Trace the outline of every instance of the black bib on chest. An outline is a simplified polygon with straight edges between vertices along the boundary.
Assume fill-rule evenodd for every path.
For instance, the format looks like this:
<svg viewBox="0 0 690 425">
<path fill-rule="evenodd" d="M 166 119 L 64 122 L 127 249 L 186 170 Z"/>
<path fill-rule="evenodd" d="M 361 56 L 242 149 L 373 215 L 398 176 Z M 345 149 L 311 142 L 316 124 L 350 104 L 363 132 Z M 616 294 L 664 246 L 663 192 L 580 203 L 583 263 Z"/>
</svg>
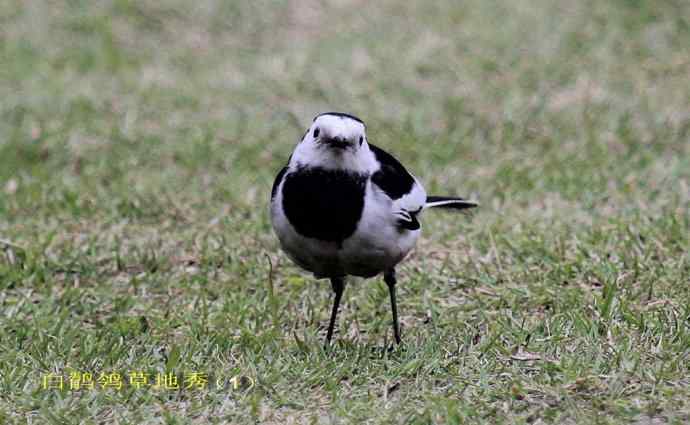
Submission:
<svg viewBox="0 0 690 425">
<path fill-rule="evenodd" d="M 367 177 L 362 175 L 338 170 L 326 170 L 322 168 L 302 168 L 287 175 L 282 190 L 282 203 L 285 214 L 292 225 L 301 235 L 325 241 L 337 242 L 339 246 L 347 238 L 353 234 L 362 215 Z"/>
</svg>

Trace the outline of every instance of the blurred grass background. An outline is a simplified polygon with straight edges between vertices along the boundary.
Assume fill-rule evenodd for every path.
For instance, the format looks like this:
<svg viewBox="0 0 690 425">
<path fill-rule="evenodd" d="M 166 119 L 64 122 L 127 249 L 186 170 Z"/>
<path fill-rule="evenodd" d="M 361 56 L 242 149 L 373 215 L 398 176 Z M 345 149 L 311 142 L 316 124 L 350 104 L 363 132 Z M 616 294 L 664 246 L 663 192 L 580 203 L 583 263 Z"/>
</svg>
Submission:
<svg viewBox="0 0 690 425">
<path fill-rule="evenodd" d="M 0 0 L 0 423 L 400 423 L 685 423 L 690 420 L 690 259 L 690 3 L 682 0 L 534 1 L 257 1 L 38 1 Z M 391 339 L 386 288 L 378 281 L 352 281 L 345 294 L 335 350 L 324 354 L 321 345 L 330 307 L 330 287 L 301 273 L 280 253 L 268 219 L 267 204 L 272 180 L 315 114 L 328 110 L 350 112 L 366 120 L 370 141 L 396 154 L 431 192 L 474 196 L 483 204 L 473 217 L 433 213 L 425 215 L 419 248 L 400 270 L 400 308 L 405 346 L 390 353 L 380 350 Z M 252 388 L 173 391 L 142 389 L 62 391 L 41 389 L 42 375 L 75 371 L 201 371 L 217 376 L 246 376 L 257 382 Z"/>
</svg>

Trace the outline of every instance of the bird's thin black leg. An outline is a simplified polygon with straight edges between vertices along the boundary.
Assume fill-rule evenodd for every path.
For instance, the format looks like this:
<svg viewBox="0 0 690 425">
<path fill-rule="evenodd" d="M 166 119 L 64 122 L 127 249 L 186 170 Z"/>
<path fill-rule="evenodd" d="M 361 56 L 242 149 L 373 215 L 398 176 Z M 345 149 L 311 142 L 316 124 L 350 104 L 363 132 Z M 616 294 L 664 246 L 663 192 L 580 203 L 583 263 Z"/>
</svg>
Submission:
<svg viewBox="0 0 690 425">
<path fill-rule="evenodd" d="M 331 340 L 335 324 L 338 311 L 339 305 L 342 295 L 344 288 L 344 278 L 340 277 L 331 278 L 331 282 L 332 288 L 335 294 L 334 302 L 331 314 L 330 322 L 327 335 L 326 342 L 326 346 L 328 346 Z"/>
<path fill-rule="evenodd" d="M 392 310 L 393 322 L 394 336 L 397 344 L 400 344 L 401 340 L 400 336 L 398 319 L 397 312 L 396 297 L 396 293 L 395 286 L 397 282 L 395 275 L 395 271 L 396 270 L 392 269 L 384 273 L 384 280 L 388 287 L 390 296 Z"/>
</svg>

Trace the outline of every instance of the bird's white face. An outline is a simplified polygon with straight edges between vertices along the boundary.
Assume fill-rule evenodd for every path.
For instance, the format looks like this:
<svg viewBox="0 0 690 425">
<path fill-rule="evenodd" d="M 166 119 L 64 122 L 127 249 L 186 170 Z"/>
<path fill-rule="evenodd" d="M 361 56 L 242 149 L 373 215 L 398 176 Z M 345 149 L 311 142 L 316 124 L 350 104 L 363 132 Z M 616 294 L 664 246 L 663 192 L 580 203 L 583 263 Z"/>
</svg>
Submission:
<svg viewBox="0 0 690 425">
<path fill-rule="evenodd" d="M 354 117 L 345 114 L 335 113 L 326 113 L 316 117 L 293 154 L 292 162 L 303 165 L 321 167 L 329 169 L 345 169 L 360 172 L 370 171 L 372 165 L 373 155 L 368 147 L 364 124 Z"/>
<path fill-rule="evenodd" d="M 364 143 L 365 135 L 365 129 L 364 124 L 354 119 L 347 116 L 326 114 L 317 117 L 310 128 L 305 141 L 309 141 L 315 144 L 318 149 L 323 149 L 332 150 L 337 154 L 342 154 L 348 150 L 355 150 Z"/>
</svg>

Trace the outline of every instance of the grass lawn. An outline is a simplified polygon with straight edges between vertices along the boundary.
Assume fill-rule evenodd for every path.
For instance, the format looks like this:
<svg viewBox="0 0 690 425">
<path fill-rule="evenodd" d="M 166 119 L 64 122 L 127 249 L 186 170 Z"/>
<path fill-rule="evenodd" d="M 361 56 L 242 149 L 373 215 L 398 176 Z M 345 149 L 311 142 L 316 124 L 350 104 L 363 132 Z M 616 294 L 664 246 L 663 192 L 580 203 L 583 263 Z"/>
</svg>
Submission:
<svg viewBox="0 0 690 425">
<path fill-rule="evenodd" d="M 480 0 L 427 2 L 327 0 L 266 1 L 0 0 L 0 424 L 439 423 L 683 424 L 690 420 L 690 3 L 683 0 Z M 333 349 L 322 349 L 332 301 L 331 286 L 302 272 L 281 253 L 267 214 L 272 181 L 316 113 L 329 110 L 351 112 L 366 120 L 370 141 L 396 154 L 433 194 L 471 195 L 482 203 L 473 215 L 431 211 L 425 215 L 418 249 L 399 267 L 398 301 L 404 345 L 388 351 L 392 337 L 387 289 L 381 279 L 352 279 L 345 290 Z"/>
</svg>

